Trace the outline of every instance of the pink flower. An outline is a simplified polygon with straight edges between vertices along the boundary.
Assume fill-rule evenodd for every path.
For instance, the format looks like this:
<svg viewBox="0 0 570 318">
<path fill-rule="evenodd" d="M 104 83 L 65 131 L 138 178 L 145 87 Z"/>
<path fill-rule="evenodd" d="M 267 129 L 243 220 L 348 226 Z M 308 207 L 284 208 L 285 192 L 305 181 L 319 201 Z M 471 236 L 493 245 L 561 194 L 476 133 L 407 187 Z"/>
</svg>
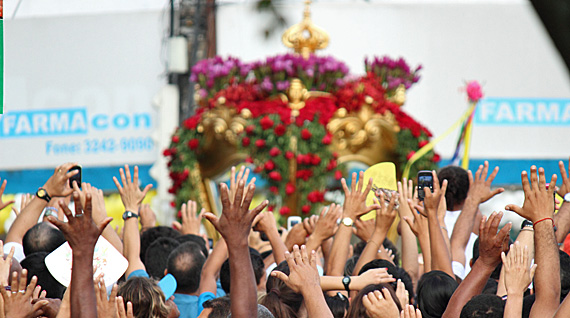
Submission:
<svg viewBox="0 0 570 318">
<path fill-rule="evenodd" d="M 477 81 L 471 81 L 467 83 L 466 90 L 468 97 L 469 101 L 472 102 L 476 102 L 482 98 L 483 94 L 482 89 L 480 85 Z"/>
</svg>

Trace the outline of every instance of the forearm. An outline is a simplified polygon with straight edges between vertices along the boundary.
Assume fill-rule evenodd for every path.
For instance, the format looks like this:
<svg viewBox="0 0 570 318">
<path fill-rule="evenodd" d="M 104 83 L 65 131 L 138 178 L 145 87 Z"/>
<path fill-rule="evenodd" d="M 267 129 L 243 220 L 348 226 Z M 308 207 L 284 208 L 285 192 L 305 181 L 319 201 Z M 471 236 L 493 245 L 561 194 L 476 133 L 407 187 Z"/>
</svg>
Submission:
<svg viewBox="0 0 570 318">
<path fill-rule="evenodd" d="M 107 226 L 102 233 L 102 236 L 122 254 L 123 252 L 123 243 L 118 235 L 115 231 L 111 226 L 112 225 L 107 225 Z"/>
<path fill-rule="evenodd" d="M 455 224 L 450 241 L 452 261 L 458 262 L 465 266 L 466 265 L 465 250 L 469 240 L 478 210 L 479 202 L 473 198 L 468 196 L 466 200 L 463 208 Z"/>
<path fill-rule="evenodd" d="M 341 276 L 344 272 L 344 266 L 348 257 L 350 241 L 352 234 L 352 228 L 341 224 L 335 235 L 335 236 L 331 250 L 329 262 L 327 264 L 327 275 L 337 276 Z"/>
<path fill-rule="evenodd" d="M 280 236 L 278 230 L 277 232 L 276 230 L 266 234 L 268 237 L 274 256 L 276 264 L 278 264 L 283 261 L 285 260 L 285 253 L 287 250 L 287 248 L 284 243 Z"/>
<path fill-rule="evenodd" d="M 538 266 L 534 279 L 534 286 L 536 299 L 531 311 L 530 317 L 541 317 L 552 316 L 559 306 L 560 292 L 560 273 L 559 254 L 552 223 L 549 219 L 539 223 L 534 226 L 535 258 L 535 262 Z"/>
<path fill-rule="evenodd" d="M 416 238 L 415 236 L 407 224 L 408 223 L 401 221 L 401 230 L 402 258 L 401 256 L 402 267 L 410 276 L 415 287 L 419 277 L 418 278 L 419 271 L 418 256 L 418 252 Z"/>
<path fill-rule="evenodd" d="M 321 249 L 324 259 L 324 267 L 328 264 L 330 256 L 331 249 L 333 244 L 333 241 L 332 236 L 331 238 L 324 240 L 321 244 Z"/>
<path fill-rule="evenodd" d="M 322 291 L 318 285 L 314 285 L 303 289 L 302 293 L 303 295 L 305 306 L 307 310 L 307 316 L 311 318 L 332 318 L 333 316 L 326 302 Z"/>
<path fill-rule="evenodd" d="M 97 318 L 97 305 L 94 287 L 93 286 L 93 249 L 90 249 L 91 253 L 85 252 L 85 254 L 77 255 L 78 253 L 74 252 L 72 257 L 73 264 L 70 288 L 71 288 L 70 294 L 71 310 L 71 318 Z"/>
<path fill-rule="evenodd" d="M 200 287 L 200 294 L 206 292 L 210 292 L 216 294 L 217 289 L 216 280 L 218 274 L 222 265 L 226 259 L 228 254 L 227 246 L 225 241 L 222 237 L 217 243 L 212 252 L 209 256 L 204 264 L 201 274 Z"/>
<path fill-rule="evenodd" d="M 555 232 L 557 243 L 562 243 L 570 231 L 570 203 L 564 201 L 561 206 L 558 212 L 554 216 L 555 223 L 557 227 L 557 231 Z"/>
<path fill-rule="evenodd" d="M 430 239 L 430 246 L 434 247 L 431 251 L 431 270 L 440 270 L 448 274 L 452 277 L 454 277 L 454 275 L 451 264 L 451 258 L 442 231 L 441 227 L 437 218 L 433 216 L 428 216 L 428 223 Z"/>
<path fill-rule="evenodd" d="M 130 218 L 125 220 L 123 233 L 124 237 L 124 245 L 123 252 L 125 257 L 128 261 L 128 267 L 125 276 L 128 277 L 133 271 L 141 269 L 146 269 L 140 258 L 140 236 L 138 226 L 138 220 L 135 218 Z"/>
<path fill-rule="evenodd" d="M 430 242 L 429 233 L 420 233 L 418 237 L 418 241 L 422 252 L 422 254 L 424 265 L 424 273 L 431 271 L 431 247 Z"/>
<path fill-rule="evenodd" d="M 232 317 L 241 318 L 257 317 L 257 295 L 254 275 L 249 252 L 247 242 L 240 244 L 234 244 L 228 246 L 230 271 L 231 271 L 230 280 L 230 289 L 231 309 Z"/>
<path fill-rule="evenodd" d="M 22 244 L 23 237 L 27 231 L 37 223 L 40 216 L 47 203 L 46 201 L 35 196 L 31 201 L 20 213 L 16 218 L 13 223 L 8 232 L 6 238 L 5 243 L 14 242 Z"/>
<path fill-rule="evenodd" d="M 476 261 L 470 272 L 453 294 L 443 315 L 442 318 L 452 318 L 459 317 L 462 309 L 471 298 L 481 293 L 490 276 L 494 269 L 494 267 L 483 264 L 481 261 Z"/>
<path fill-rule="evenodd" d="M 513 294 L 509 294 L 506 303 L 503 317 L 506 318 L 521 318 L 522 314 L 523 300 L 523 293 L 511 293 Z"/>
<path fill-rule="evenodd" d="M 353 271 L 352 275 L 357 275 L 362 267 L 369 262 L 375 259 L 379 249 L 386 236 L 386 232 L 379 229 L 376 229 L 373 234 L 371 238 L 367 243 L 358 260 Z"/>
</svg>

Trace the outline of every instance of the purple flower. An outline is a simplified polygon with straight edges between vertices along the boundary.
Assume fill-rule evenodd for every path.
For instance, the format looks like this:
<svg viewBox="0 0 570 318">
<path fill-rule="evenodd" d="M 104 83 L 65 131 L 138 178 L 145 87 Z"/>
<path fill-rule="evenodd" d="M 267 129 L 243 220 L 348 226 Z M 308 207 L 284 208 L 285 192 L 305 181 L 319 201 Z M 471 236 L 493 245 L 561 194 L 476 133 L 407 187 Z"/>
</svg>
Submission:
<svg viewBox="0 0 570 318">
<path fill-rule="evenodd" d="M 289 85 L 289 81 L 280 81 L 276 83 L 276 86 L 277 90 L 282 91 L 284 91 L 288 89 Z"/>
<path fill-rule="evenodd" d="M 273 84 L 269 78 L 270 77 L 265 77 L 263 80 L 262 84 L 261 82 L 261 87 L 263 90 L 270 91 L 273 89 Z"/>
</svg>

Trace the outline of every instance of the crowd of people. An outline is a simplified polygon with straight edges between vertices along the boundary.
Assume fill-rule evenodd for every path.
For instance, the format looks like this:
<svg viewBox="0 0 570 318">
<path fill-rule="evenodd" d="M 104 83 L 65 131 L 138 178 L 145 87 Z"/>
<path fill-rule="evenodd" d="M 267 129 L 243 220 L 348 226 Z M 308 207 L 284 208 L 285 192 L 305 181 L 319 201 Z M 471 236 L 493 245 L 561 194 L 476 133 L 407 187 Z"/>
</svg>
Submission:
<svg viewBox="0 0 570 318">
<path fill-rule="evenodd" d="M 333 204 L 287 230 L 279 227 L 272 212 L 266 211 L 267 201 L 252 207 L 256 184 L 248 179 L 249 169 L 232 170 L 229 184 L 220 183 L 221 215 L 198 210 L 196 203 L 191 201 L 181 207 L 181 221 L 168 226 L 157 226 L 154 211 L 142 202 L 151 186 L 139 187 L 138 167 L 121 169 L 115 183 L 125 208 L 123 230 L 117 232 L 109 224 L 102 191 L 89 183 L 69 185 L 69 179 L 77 173 L 72 162 L 59 166 L 34 196 L 26 196 L 1 246 L 5 255 L 0 260 L 0 318 L 39 317 L 193 318 L 200 317 L 354 318 L 509 317 L 570 317 L 570 302 L 564 299 L 570 289 L 570 257 L 560 248 L 570 229 L 570 181 L 565 165 L 560 161 L 561 183 L 556 187 L 557 175 L 547 180 L 543 168 L 532 167 L 521 174 L 524 202 L 523 206 L 507 205 L 504 212 L 494 212 L 487 217 L 480 214 L 479 205 L 504 191 L 491 186 L 499 170 L 484 163 L 474 174 L 456 166 L 448 166 L 432 173 L 434 189 L 425 188 L 425 198 L 420 201 L 412 181 L 403 179 L 391 196 L 381 192 L 373 205 L 367 205 L 366 198 L 372 187 L 372 180 L 364 180 L 363 173 L 341 180 L 345 196 L 343 205 Z M 114 284 L 106 283 L 100 275 L 94 277 L 94 249 L 101 235 L 128 260 L 127 272 Z M 71 283 L 66 287 L 56 280 L 46 265 L 46 257 L 67 241 L 72 250 Z M 504 213 L 515 213 L 525 218 L 517 238 L 510 238 L 512 223 L 499 227 Z M 218 234 L 214 246 L 203 231 L 202 222 L 211 222 Z M 399 244 L 395 244 L 386 237 L 396 219 Z M 1 200 L 6 184 L 5 179 L 0 190 L 0 210 L 12 203 Z M 371 211 L 377 216 L 369 221 L 360 218 Z M 555 201 L 555 191 L 566 199 L 558 205 Z M 69 209 L 71 199 L 74 203 L 74 212 Z"/>
</svg>

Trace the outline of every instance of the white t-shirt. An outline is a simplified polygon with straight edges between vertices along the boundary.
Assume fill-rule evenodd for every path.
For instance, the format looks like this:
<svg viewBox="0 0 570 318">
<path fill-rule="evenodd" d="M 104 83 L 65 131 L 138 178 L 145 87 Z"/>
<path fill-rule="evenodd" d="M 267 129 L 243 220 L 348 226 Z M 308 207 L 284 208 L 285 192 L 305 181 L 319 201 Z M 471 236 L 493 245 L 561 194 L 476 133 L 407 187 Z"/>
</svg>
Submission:
<svg viewBox="0 0 570 318">
<path fill-rule="evenodd" d="M 458 262 L 452 262 L 453 273 L 462 279 L 464 279 L 471 270 L 469 263 L 473 256 L 473 247 L 474 243 L 478 236 L 472 232 L 471 233 L 466 248 L 465 252 L 465 256 L 466 262 L 465 266 Z M 450 240 L 452 235 L 455 224 L 458 218 L 462 211 L 447 211 L 444 220 Z"/>
<path fill-rule="evenodd" d="M 14 242 L 8 242 L 3 245 L 3 251 L 5 254 L 9 254 L 11 247 L 15 247 L 15 252 L 13 257 L 19 262 L 21 262 L 25 257 L 22 244 Z"/>
</svg>

